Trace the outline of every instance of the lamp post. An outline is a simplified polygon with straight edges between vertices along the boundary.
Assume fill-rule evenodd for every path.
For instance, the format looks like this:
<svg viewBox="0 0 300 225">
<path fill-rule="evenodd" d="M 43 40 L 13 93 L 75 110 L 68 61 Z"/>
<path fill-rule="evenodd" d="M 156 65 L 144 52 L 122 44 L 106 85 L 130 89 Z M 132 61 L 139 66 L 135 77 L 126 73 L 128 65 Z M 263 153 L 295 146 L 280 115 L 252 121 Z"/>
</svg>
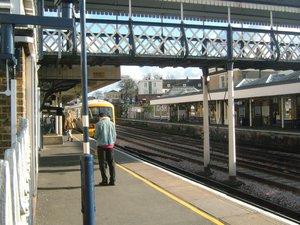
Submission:
<svg viewBox="0 0 300 225">
<path fill-rule="evenodd" d="M 89 129 L 88 106 L 88 93 L 87 70 L 87 65 L 86 42 L 86 19 L 85 14 L 86 8 L 86 4 L 85 0 L 80 0 L 80 10 L 81 44 L 81 61 L 82 83 L 82 108 L 83 138 L 83 154 L 81 158 L 81 171 L 82 193 L 82 209 L 84 225 L 95 225 L 94 213 L 95 209 L 94 194 L 94 167 L 93 165 L 94 159 L 92 154 L 90 154 L 89 135 Z"/>
</svg>

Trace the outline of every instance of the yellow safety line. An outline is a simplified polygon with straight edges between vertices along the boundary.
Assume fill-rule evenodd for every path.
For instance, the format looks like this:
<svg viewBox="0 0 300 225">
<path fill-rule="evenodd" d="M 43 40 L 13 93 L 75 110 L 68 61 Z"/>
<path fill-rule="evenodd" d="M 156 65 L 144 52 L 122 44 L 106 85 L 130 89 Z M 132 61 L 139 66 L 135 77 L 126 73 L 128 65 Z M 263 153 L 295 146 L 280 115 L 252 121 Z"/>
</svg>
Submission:
<svg viewBox="0 0 300 225">
<path fill-rule="evenodd" d="M 181 204 L 190 209 L 201 216 L 205 218 L 218 225 L 223 225 L 225 224 L 216 219 L 204 212 L 195 207 L 189 203 L 185 201 L 178 198 L 172 194 L 168 192 L 160 187 L 152 183 L 146 179 L 137 174 L 121 165 L 116 163 L 117 166 L 130 174 L 135 177 L 139 179 L 150 186 L 162 193 L 166 195 L 170 198 Z"/>
<path fill-rule="evenodd" d="M 194 206 L 187 202 L 178 198 L 169 192 L 168 192 L 160 187 L 152 183 L 151 182 L 132 171 L 119 164 L 116 163 L 117 166 L 130 174 L 135 177 L 147 184 L 153 188 L 164 194 L 170 198 L 183 205 L 199 215 L 205 218 L 218 225 L 226 225 L 215 218 L 204 212 L 200 210 Z M 91 147 L 91 149 L 95 150 L 95 149 Z"/>
</svg>

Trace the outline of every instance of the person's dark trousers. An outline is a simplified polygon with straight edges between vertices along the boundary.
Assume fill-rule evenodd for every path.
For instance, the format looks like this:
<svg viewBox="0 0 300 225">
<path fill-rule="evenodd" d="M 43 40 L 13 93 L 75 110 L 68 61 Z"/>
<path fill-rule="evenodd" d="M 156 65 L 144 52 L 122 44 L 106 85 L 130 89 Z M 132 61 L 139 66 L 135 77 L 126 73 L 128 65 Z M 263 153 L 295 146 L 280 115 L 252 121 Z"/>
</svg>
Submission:
<svg viewBox="0 0 300 225">
<path fill-rule="evenodd" d="M 98 145 L 97 149 L 99 164 L 102 180 L 103 182 L 107 182 L 108 180 L 108 179 L 106 175 L 105 160 L 107 163 L 109 168 L 110 178 L 110 183 L 114 184 L 115 182 L 115 168 L 114 153 L 114 149 L 112 148 L 103 148 L 99 146 Z"/>
</svg>

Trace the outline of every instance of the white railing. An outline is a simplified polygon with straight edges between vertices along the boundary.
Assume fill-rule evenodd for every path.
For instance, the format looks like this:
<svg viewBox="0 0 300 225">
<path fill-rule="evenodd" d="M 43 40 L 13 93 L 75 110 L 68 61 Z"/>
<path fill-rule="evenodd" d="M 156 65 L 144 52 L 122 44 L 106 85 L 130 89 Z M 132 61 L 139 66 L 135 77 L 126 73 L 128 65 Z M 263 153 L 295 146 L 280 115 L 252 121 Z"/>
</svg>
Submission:
<svg viewBox="0 0 300 225">
<path fill-rule="evenodd" d="M 30 144 L 29 129 L 29 124 L 27 119 L 21 118 L 19 120 L 19 125 L 17 137 L 17 143 L 12 148 L 5 151 L 5 156 L 4 160 L 0 160 L 0 225 L 33 225 L 33 216 L 32 201 L 34 190 L 32 183 L 32 179 L 36 175 L 32 168 L 32 152 Z"/>
</svg>

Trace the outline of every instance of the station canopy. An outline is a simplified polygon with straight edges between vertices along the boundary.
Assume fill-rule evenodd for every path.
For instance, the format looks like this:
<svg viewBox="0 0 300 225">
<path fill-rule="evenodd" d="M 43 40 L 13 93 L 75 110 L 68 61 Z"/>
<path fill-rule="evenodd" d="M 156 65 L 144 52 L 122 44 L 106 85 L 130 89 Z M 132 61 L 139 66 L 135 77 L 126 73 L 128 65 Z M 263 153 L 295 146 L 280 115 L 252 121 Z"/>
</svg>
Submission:
<svg viewBox="0 0 300 225">
<path fill-rule="evenodd" d="M 273 22 L 274 25 L 289 27 L 300 27 L 300 0 L 234 0 L 146 0 L 131 0 L 132 16 L 135 17 L 157 17 L 169 19 L 180 19 L 181 15 L 181 2 L 183 6 L 183 15 L 185 20 L 190 20 L 214 22 L 228 22 L 228 8 L 230 8 L 230 18 L 232 23 L 240 23 L 252 25 L 270 25 L 270 12 L 272 12 Z M 89 14 L 117 15 L 124 16 L 128 15 L 129 9 L 129 0 L 86 0 L 86 8 Z M 44 0 L 45 10 L 56 10 L 57 8 L 54 3 L 54 0 Z M 74 1 L 76 6 L 76 10 L 79 10 L 78 1 Z"/>
</svg>

